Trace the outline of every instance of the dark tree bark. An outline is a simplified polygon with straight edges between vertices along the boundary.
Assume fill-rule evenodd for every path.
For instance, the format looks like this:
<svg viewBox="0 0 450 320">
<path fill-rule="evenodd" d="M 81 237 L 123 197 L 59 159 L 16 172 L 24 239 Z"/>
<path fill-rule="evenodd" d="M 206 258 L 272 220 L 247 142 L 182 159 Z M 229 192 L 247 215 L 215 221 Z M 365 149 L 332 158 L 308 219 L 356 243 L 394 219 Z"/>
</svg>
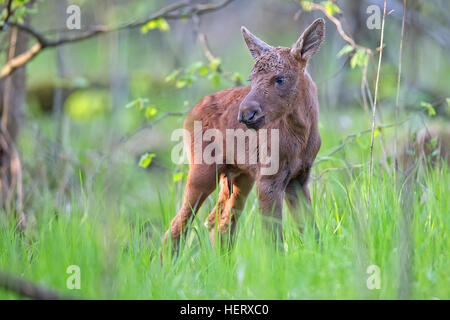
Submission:
<svg viewBox="0 0 450 320">
<path fill-rule="evenodd" d="M 21 163 L 19 155 L 16 148 L 16 142 L 18 134 L 22 125 L 26 91 L 26 71 L 24 66 L 12 74 L 0 81 L 0 187 L 1 205 L 7 213 L 14 213 L 18 219 L 19 225 L 25 226 L 25 217 L 23 211 L 22 176 Z M 11 28 L 8 36 L 10 45 L 7 51 L 7 59 L 9 60 L 24 52 L 28 49 L 28 35 L 17 28 Z"/>
</svg>

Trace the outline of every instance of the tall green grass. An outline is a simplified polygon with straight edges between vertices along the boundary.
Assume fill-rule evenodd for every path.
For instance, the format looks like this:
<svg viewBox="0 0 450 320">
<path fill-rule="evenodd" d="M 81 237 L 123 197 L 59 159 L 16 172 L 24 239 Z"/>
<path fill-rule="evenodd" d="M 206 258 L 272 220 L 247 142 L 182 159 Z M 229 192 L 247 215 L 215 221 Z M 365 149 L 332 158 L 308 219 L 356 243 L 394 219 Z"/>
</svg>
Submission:
<svg viewBox="0 0 450 320">
<path fill-rule="evenodd" d="M 200 210 L 178 258 L 160 263 L 161 238 L 181 203 L 184 182 L 171 180 L 173 171 L 163 174 L 138 168 L 133 161 L 105 165 L 90 181 L 86 172 L 76 174 L 78 181 L 64 205 L 54 197 L 50 190 L 41 190 L 40 197 L 31 199 L 34 217 L 24 235 L 15 231 L 13 221 L 8 220 L 0 229 L 0 269 L 46 287 L 53 288 L 62 294 L 85 298 L 156 299 L 395 299 L 400 298 L 423 299 L 450 299 L 450 238 L 449 170 L 445 164 L 428 168 L 422 167 L 411 181 L 400 177 L 395 181 L 391 170 L 377 163 L 373 177 L 369 179 L 366 163 L 368 158 L 366 137 L 362 137 L 315 167 L 310 185 L 312 196 L 312 207 L 320 234 L 317 241 L 313 227 L 308 225 L 303 234 L 299 234 L 285 207 L 283 226 L 285 238 L 285 252 L 277 251 L 265 241 L 258 213 L 255 192 L 251 194 L 239 221 L 234 248 L 228 252 L 214 250 L 211 246 L 203 222 L 217 200 L 217 192 L 210 197 Z M 324 144 L 318 157 L 323 159 L 343 138 L 347 132 L 338 132 L 326 118 L 321 130 Z M 71 265 L 79 265 L 81 272 L 81 290 L 70 290 L 66 288 L 67 268 Z M 380 289 L 369 289 L 367 268 L 374 264 L 380 268 Z M 20 297 L 0 289 L 0 298 L 12 299 Z M 376 149 L 378 160 L 383 155 Z"/>
</svg>

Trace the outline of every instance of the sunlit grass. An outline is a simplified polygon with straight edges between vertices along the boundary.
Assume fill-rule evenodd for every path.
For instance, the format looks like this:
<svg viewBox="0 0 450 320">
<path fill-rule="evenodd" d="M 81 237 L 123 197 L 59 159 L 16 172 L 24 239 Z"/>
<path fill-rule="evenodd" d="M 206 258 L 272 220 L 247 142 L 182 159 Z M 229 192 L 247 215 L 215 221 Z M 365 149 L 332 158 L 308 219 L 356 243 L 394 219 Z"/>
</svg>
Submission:
<svg viewBox="0 0 450 320">
<path fill-rule="evenodd" d="M 239 222 L 234 249 L 229 252 L 218 252 L 211 247 L 203 222 L 216 200 L 216 192 L 201 209 L 179 257 L 160 264 L 161 239 L 172 218 L 181 204 L 184 181 L 172 182 L 172 173 L 148 173 L 133 162 L 106 163 L 92 180 L 87 172 L 77 174 L 78 184 L 64 207 L 46 192 L 33 208 L 35 220 L 24 235 L 15 232 L 13 222 L 0 230 L 0 269 L 53 289 L 63 294 L 86 298 L 166 299 L 394 299 L 403 297 L 425 299 L 450 299 L 449 251 L 450 209 L 448 198 L 450 173 L 446 165 L 422 169 L 409 186 L 400 178 L 395 182 L 391 171 L 377 164 L 372 179 L 368 178 L 366 137 L 362 137 L 331 158 L 320 163 L 314 170 L 310 186 L 313 199 L 312 205 L 320 234 L 319 242 L 311 225 L 300 235 L 286 211 L 284 223 L 285 252 L 278 252 L 264 240 L 259 218 L 255 193 L 251 194 Z M 319 157 L 325 157 L 348 133 L 337 132 L 324 117 L 326 125 L 320 130 L 324 143 Z M 81 290 L 68 290 L 66 268 L 77 264 L 81 270 Z M 381 289 L 369 290 L 367 268 L 371 265 L 379 266 L 381 274 Z M 345 167 L 350 163 L 364 165 L 351 169 L 324 171 L 328 168 Z M 18 298 L 13 294 L 0 290 L 0 298 Z M 347 130 L 354 131 L 366 128 L 363 122 Z M 377 149 L 379 159 L 381 151 Z"/>
</svg>

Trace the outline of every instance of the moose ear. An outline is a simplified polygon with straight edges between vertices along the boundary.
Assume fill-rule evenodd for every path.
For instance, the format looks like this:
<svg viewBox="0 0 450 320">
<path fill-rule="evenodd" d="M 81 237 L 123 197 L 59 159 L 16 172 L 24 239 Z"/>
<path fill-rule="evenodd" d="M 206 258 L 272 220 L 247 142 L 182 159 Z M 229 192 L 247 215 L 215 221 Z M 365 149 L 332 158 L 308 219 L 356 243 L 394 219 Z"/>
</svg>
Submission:
<svg viewBox="0 0 450 320">
<path fill-rule="evenodd" d="M 303 33 L 299 38 L 292 48 L 291 53 L 297 60 L 301 60 L 306 61 L 313 55 L 317 52 L 324 39 L 325 33 L 325 21 L 321 18 L 314 21 Z"/>
<path fill-rule="evenodd" d="M 269 45 L 255 36 L 243 26 L 242 25 L 241 30 L 243 37 L 249 49 L 251 54 L 255 59 L 257 58 L 263 53 L 273 48 Z"/>
</svg>

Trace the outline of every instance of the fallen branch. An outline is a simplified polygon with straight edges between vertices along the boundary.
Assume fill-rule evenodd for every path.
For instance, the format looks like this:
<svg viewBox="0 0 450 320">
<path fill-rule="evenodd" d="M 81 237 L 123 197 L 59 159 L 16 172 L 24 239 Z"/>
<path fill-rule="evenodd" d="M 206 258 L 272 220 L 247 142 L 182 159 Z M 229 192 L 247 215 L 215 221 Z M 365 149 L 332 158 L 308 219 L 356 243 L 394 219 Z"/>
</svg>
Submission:
<svg viewBox="0 0 450 320">
<path fill-rule="evenodd" d="M 64 300 L 75 299 L 72 297 L 62 296 L 58 293 L 52 290 L 47 289 L 30 282 L 23 279 L 0 271 L 0 288 L 1 288 L 7 291 L 10 291 L 25 298 L 28 298 L 36 300 Z"/>
</svg>

